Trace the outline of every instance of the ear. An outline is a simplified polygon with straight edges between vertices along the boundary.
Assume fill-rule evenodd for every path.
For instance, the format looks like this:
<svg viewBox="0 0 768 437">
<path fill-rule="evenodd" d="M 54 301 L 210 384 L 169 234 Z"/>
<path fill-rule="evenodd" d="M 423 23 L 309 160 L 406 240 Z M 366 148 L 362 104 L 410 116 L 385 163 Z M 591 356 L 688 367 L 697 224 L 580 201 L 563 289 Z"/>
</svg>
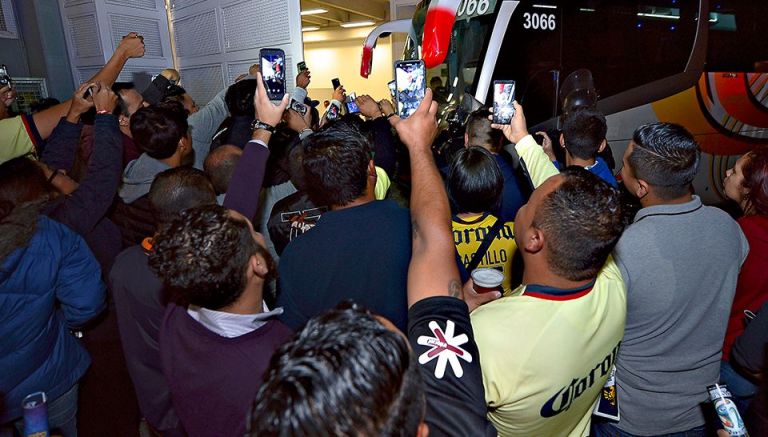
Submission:
<svg viewBox="0 0 768 437">
<path fill-rule="evenodd" d="M 266 262 L 263 257 L 259 254 L 255 254 L 250 257 L 249 261 L 249 265 L 251 272 L 260 278 L 263 279 L 269 274 L 269 269 Z"/>
<path fill-rule="evenodd" d="M 650 185 L 645 181 L 641 179 L 637 179 L 637 187 L 635 191 L 635 195 L 638 199 L 642 199 L 650 193 Z"/>
<path fill-rule="evenodd" d="M 534 254 L 539 253 L 544 247 L 545 240 L 545 236 L 543 232 L 539 229 L 531 225 L 526 231 L 526 235 L 524 235 L 523 240 L 523 248 L 527 253 Z"/>
<path fill-rule="evenodd" d="M 560 136 L 559 141 L 561 147 L 565 149 L 565 147 L 566 149 L 564 136 L 561 132 Z"/>
<path fill-rule="evenodd" d="M 464 145 L 465 147 L 469 147 L 469 137 L 468 133 L 465 132 L 464 135 Z"/>
<path fill-rule="evenodd" d="M 377 175 L 374 161 L 371 159 L 368 164 L 368 173 L 369 177 L 376 177 Z"/>
<path fill-rule="evenodd" d="M 602 153 L 605 149 L 607 146 L 607 139 L 603 139 L 603 140 L 600 145 L 597 152 L 600 153 Z"/>
</svg>

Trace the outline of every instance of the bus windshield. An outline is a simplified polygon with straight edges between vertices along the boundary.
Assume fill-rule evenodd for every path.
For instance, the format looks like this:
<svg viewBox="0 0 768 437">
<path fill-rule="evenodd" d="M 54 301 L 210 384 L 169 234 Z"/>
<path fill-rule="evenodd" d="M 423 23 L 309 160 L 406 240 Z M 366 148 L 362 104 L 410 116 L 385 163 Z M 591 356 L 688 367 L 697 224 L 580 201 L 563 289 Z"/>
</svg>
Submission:
<svg viewBox="0 0 768 437">
<path fill-rule="evenodd" d="M 482 65 L 483 57 L 494 23 L 494 11 L 490 8 L 486 14 L 469 18 L 462 18 L 461 10 L 452 32 L 448 55 L 443 63 L 434 68 L 427 70 L 428 84 L 433 91 L 434 98 L 441 106 L 441 115 L 445 115 L 448 110 L 459 105 L 465 95 L 474 93 L 477 76 Z M 421 59 L 421 39 L 428 2 L 423 2 L 414 14 L 413 25 L 419 40 L 407 39 L 403 56 L 404 60 Z"/>
</svg>

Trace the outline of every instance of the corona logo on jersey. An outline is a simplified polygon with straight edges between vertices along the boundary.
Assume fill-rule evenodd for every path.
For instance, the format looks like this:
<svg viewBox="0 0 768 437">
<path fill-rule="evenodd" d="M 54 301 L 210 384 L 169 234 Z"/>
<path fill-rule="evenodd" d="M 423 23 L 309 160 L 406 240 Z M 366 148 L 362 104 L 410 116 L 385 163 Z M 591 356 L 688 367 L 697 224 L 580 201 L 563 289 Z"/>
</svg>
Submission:
<svg viewBox="0 0 768 437">
<path fill-rule="evenodd" d="M 443 63 L 448 53 L 452 31 L 455 21 L 460 0 L 433 0 L 430 4 L 426 17 L 424 28 L 422 43 L 422 58 L 427 68 L 433 68 Z"/>
<path fill-rule="evenodd" d="M 595 365 L 588 374 L 581 378 L 574 378 L 569 385 L 562 388 L 553 395 L 542 407 L 540 411 L 540 415 L 546 418 L 553 417 L 568 410 L 574 402 L 600 379 L 607 376 L 611 371 L 616 359 L 620 344 L 619 342 L 613 349 L 603 360 Z"/>
</svg>

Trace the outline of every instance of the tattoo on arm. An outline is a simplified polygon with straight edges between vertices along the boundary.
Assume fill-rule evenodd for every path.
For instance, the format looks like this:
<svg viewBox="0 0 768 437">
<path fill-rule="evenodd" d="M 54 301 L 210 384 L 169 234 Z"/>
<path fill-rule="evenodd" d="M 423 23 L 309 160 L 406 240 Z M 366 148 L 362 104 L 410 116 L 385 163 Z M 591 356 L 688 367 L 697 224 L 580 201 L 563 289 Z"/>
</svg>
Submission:
<svg viewBox="0 0 768 437">
<path fill-rule="evenodd" d="M 449 284 L 449 295 L 452 297 L 461 299 L 462 297 L 462 288 L 461 284 L 457 281 L 455 280 L 451 280 Z"/>
</svg>

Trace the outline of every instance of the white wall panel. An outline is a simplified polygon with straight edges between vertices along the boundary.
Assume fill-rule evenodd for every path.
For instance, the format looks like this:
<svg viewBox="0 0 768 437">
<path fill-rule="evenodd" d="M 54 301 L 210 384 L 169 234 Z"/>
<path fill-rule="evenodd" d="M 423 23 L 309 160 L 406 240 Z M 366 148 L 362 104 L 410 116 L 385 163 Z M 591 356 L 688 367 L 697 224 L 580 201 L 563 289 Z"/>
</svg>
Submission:
<svg viewBox="0 0 768 437">
<path fill-rule="evenodd" d="M 88 79 L 104 65 L 114 52 L 124 35 L 132 31 L 139 32 L 144 38 L 147 52 L 143 58 L 129 60 L 119 80 L 134 80 L 139 88 L 147 86 L 150 77 L 163 69 L 174 66 L 167 17 L 164 0 L 59 0 L 73 77 L 78 84 Z"/>
<path fill-rule="evenodd" d="M 248 71 L 250 65 L 259 62 L 258 53 L 261 48 L 280 48 L 286 52 L 286 71 L 288 79 L 287 87 L 290 93 L 295 85 L 296 62 L 303 60 L 303 50 L 299 0 L 170 0 L 172 21 L 177 63 L 182 75 L 182 84 L 199 104 L 205 104 L 214 94 L 213 89 L 217 86 L 219 91 L 233 82 L 236 77 Z M 215 64 L 219 70 L 211 69 Z"/>
</svg>

